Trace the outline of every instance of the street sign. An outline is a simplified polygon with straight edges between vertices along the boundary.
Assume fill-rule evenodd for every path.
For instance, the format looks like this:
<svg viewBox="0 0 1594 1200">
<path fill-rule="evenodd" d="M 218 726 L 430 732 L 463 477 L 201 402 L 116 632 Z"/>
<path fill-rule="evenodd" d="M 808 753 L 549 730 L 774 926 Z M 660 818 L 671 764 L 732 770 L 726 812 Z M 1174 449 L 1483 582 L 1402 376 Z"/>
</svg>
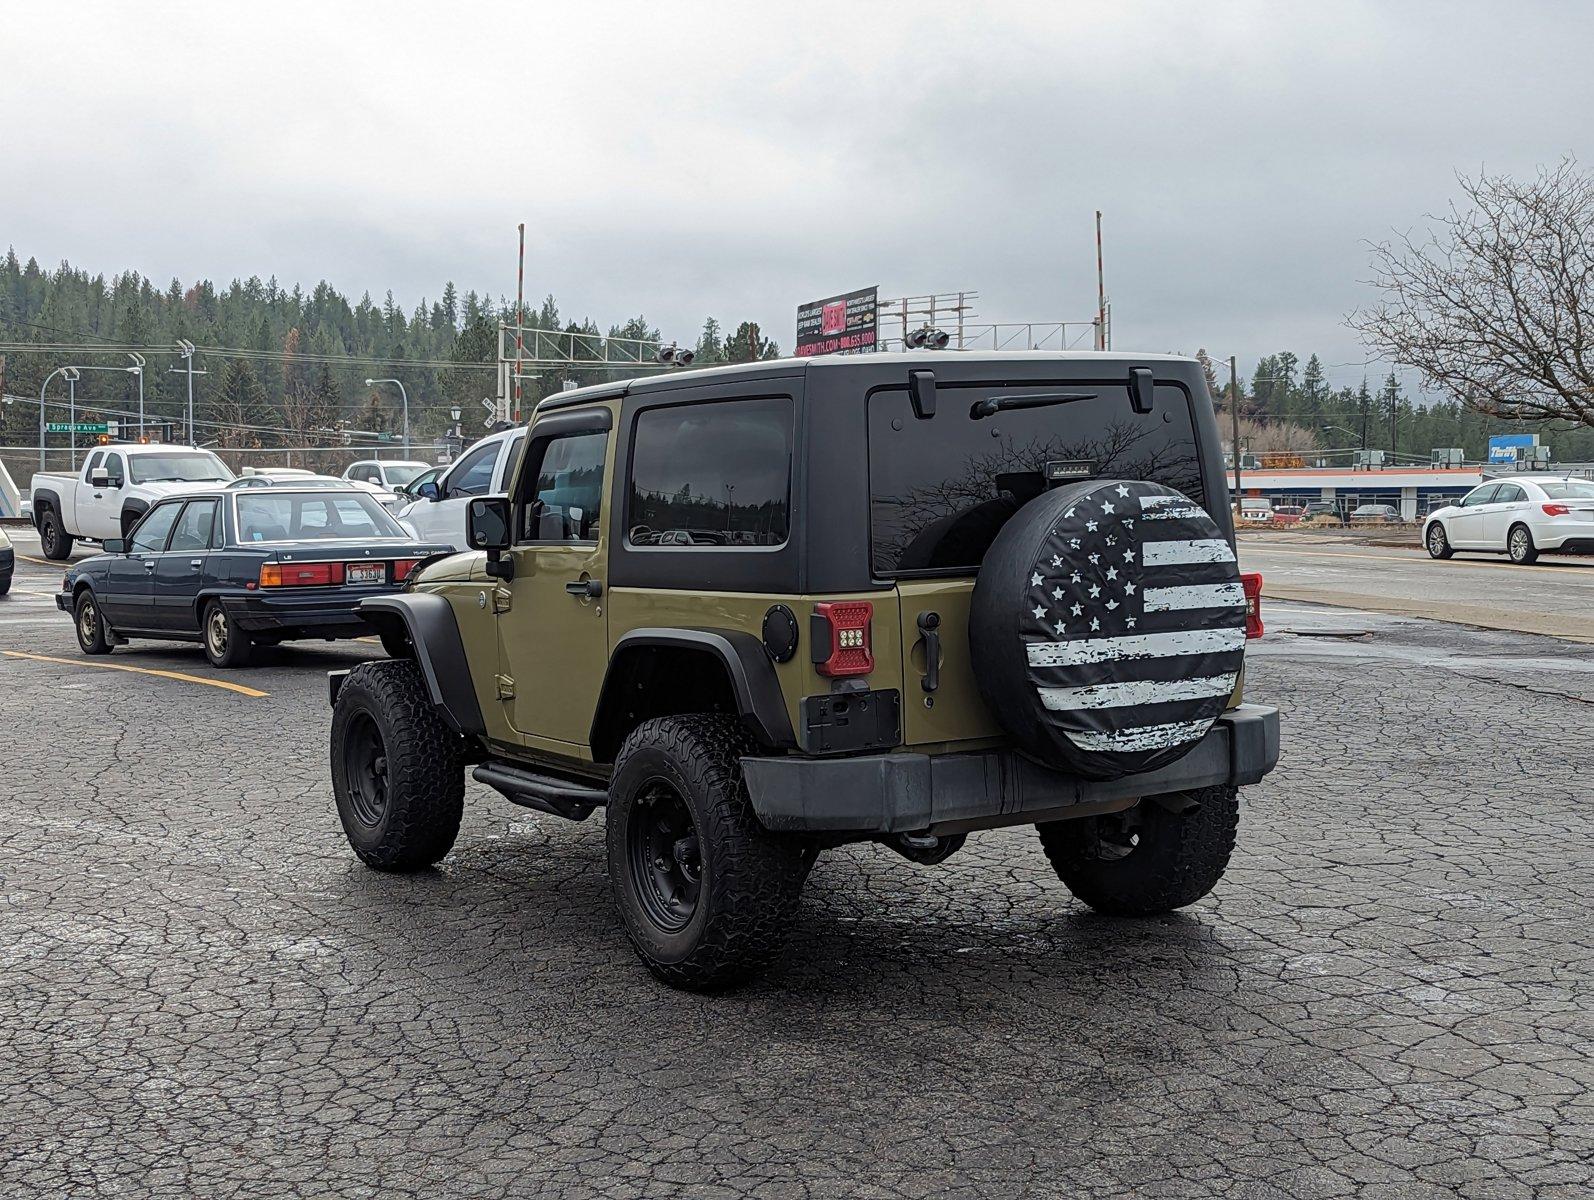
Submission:
<svg viewBox="0 0 1594 1200">
<path fill-rule="evenodd" d="M 87 434 L 104 434 L 109 432 L 108 422 L 47 422 L 46 427 L 46 433 Z"/>
</svg>

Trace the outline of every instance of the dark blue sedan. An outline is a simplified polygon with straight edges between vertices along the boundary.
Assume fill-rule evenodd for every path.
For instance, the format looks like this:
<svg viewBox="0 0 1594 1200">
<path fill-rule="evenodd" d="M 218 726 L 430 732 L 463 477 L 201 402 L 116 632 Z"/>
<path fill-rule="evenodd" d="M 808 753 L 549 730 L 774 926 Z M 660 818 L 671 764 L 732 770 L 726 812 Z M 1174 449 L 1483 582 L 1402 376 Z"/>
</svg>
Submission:
<svg viewBox="0 0 1594 1200">
<path fill-rule="evenodd" d="M 200 642 L 213 666 L 247 666 L 255 647 L 295 639 L 348 639 L 376 633 L 355 611 L 362 597 L 399 589 L 418 562 L 451 548 L 413 540 L 375 498 L 360 490 L 281 486 L 260 490 L 223 490 L 188 493 L 154 504 L 124 540 L 106 540 L 102 554 L 71 566 L 56 605 L 74 616 L 79 645 L 85 654 L 103 654 L 132 637 Z"/>
</svg>

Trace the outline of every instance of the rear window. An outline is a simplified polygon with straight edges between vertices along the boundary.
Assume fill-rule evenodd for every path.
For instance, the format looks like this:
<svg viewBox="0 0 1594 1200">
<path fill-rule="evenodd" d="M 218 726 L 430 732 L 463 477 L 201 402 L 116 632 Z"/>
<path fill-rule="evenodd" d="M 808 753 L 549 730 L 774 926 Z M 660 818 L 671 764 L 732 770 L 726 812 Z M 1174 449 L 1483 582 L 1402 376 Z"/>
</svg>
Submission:
<svg viewBox="0 0 1594 1200">
<path fill-rule="evenodd" d="M 1120 478 L 1162 483 L 1201 503 L 1204 498 L 1197 440 L 1189 401 L 1178 387 L 1157 386 L 1151 414 L 1134 413 L 1125 386 L 1070 382 L 1024 386 L 940 386 L 935 417 L 917 420 L 905 389 L 882 390 L 870 395 L 868 409 L 872 567 L 877 577 L 926 573 L 962 573 L 975 570 L 1003 524 L 1023 505 L 1049 485 L 1087 478 Z M 977 419 L 970 409 L 989 397 L 1016 398 L 1060 393 L 1093 397 L 1029 408 L 1007 409 Z"/>
<path fill-rule="evenodd" d="M 235 502 L 240 543 L 362 538 L 401 538 L 405 532 L 376 501 L 364 492 L 320 493 L 301 493 L 261 490 L 240 494 Z"/>
<path fill-rule="evenodd" d="M 1539 485 L 1548 498 L 1556 500 L 1569 499 L 1594 499 L 1594 481 L 1569 481 L 1562 482 L 1544 482 Z"/>
</svg>

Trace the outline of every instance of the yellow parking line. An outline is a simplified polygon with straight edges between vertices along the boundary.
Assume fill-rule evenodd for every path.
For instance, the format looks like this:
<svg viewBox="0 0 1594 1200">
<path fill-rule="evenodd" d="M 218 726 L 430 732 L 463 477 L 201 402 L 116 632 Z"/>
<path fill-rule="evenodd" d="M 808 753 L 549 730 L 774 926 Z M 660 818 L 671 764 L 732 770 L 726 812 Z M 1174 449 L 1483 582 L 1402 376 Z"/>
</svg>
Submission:
<svg viewBox="0 0 1594 1200">
<path fill-rule="evenodd" d="M 24 561 L 44 566 L 64 569 L 71 565 L 71 560 L 54 561 L 33 557 L 16 552 L 16 557 Z"/>
<path fill-rule="evenodd" d="M 1241 556 L 1248 554 L 1269 554 L 1282 556 L 1314 558 L 1340 562 L 1375 561 L 1391 561 L 1415 564 L 1428 563 L 1440 568 L 1479 567 L 1518 570 L 1525 569 L 1517 564 L 1487 559 L 1461 559 L 1437 560 L 1425 556 L 1425 552 L 1419 551 L 1407 556 L 1363 554 L 1348 550 L 1336 552 L 1323 550 L 1297 551 L 1254 546 L 1246 546 L 1242 543 Z M 1588 573 L 1592 568 L 1580 566 L 1538 563 L 1528 566 L 1526 570 L 1538 570 Z"/>
<path fill-rule="evenodd" d="M 178 672 L 112 663 L 48 656 L 10 650 L 0 651 L 7 657 L 75 666 L 102 668 L 147 675 L 224 689 L 253 698 L 267 697 L 269 693 L 231 682 L 209 679 Z"/>
</svg>

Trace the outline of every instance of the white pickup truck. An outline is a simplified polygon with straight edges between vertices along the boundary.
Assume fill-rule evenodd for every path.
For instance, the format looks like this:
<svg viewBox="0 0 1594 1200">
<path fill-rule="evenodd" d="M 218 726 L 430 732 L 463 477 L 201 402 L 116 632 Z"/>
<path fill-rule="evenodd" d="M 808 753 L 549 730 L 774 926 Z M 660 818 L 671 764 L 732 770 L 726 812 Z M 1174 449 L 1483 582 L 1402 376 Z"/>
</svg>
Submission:
<svg viewBox="0 0 1594 1200">
<path fill-rule="evenodd" d="M 151 444 L 105 446 L 91 450 L 77 473 L 35 473 L 31 485 L 33 525 L 39 530 L 44 555 L 51 560 L 67 560 L 76 540 L 100 541 L 124 536 L 155 501 L 170 495 L 202 489 L 233 480 L 233 474 L 217 456 L 206 450 Z"/>
<path fill-rule="evenodd" d="M 526 426 L 495 432 L 470 446 L 436 481 L 420 484 L 417 499 L 399 511 L 398 516 L 420 540 L 451 545 L 458 551 L 466 548 L 466 521 L 469 499 L 475 496 L 501 494 L 507 491 L 525 446 Z"/>
</svg>

